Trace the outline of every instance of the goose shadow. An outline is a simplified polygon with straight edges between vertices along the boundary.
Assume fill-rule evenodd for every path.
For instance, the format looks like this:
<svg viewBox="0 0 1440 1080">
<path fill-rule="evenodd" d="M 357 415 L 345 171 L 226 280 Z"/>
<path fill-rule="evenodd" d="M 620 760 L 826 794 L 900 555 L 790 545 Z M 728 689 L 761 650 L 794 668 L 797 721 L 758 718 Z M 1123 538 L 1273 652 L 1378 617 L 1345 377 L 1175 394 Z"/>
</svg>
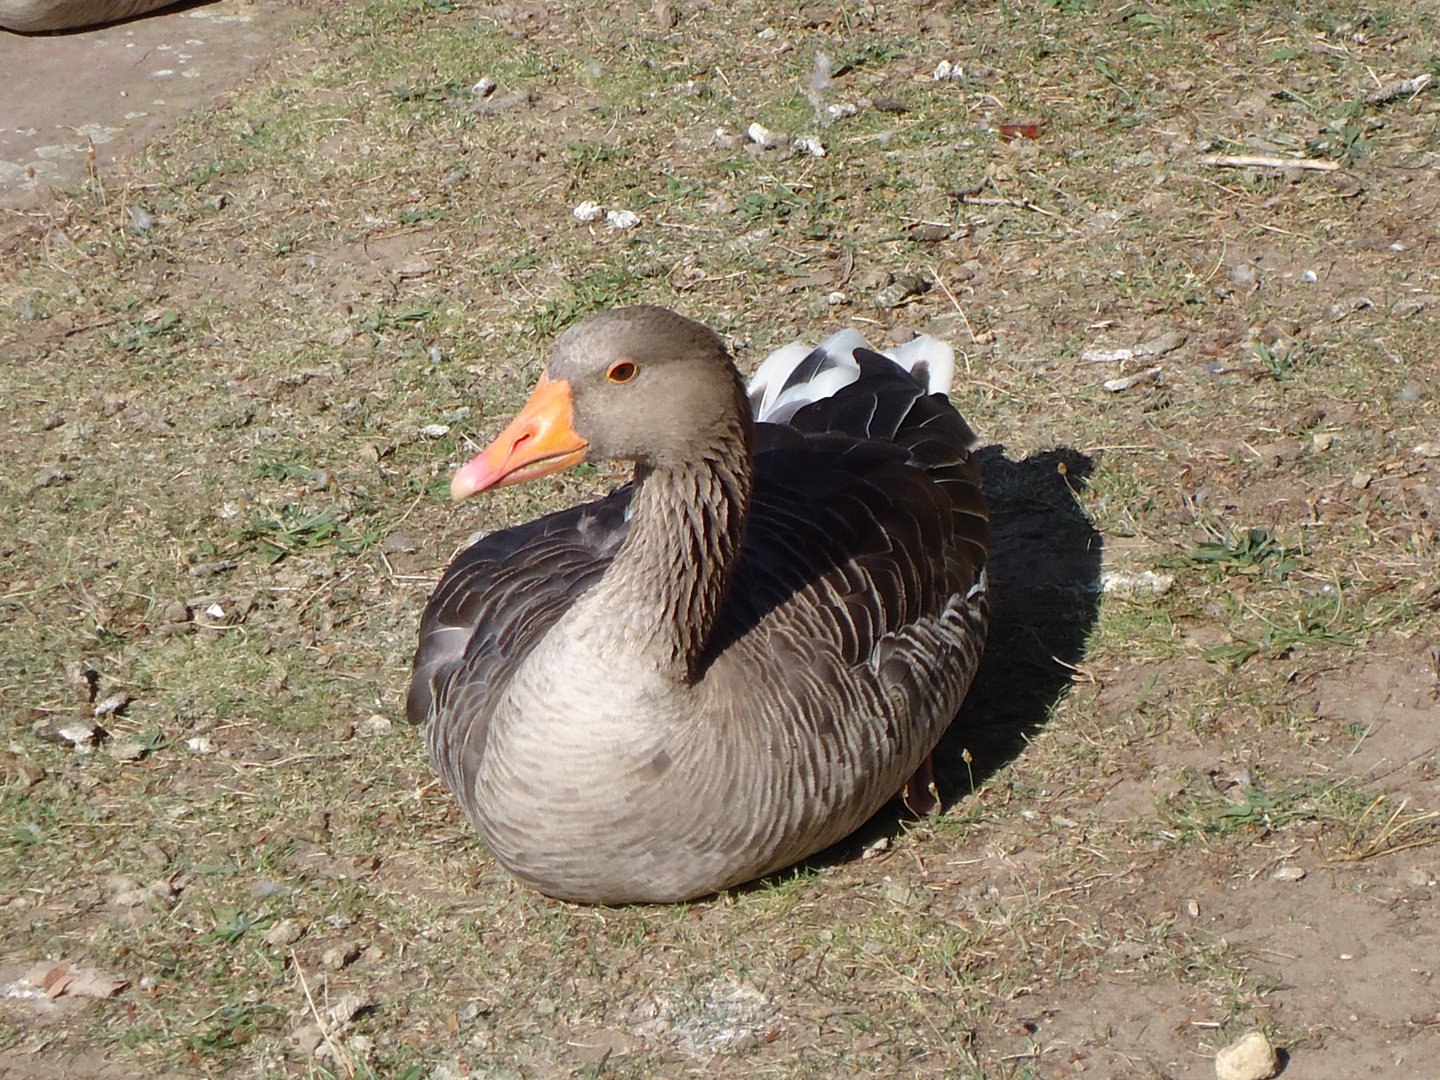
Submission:
<svg viewBox="0 0 1440 1080">
<path fill-rule="evenodd" d="M 1103 539 L 1084 512 L 1079 498 L 1095 466 L 1092 458 L 1065 446 L 1011 461 L 997 443 L 977 454 L 990 514 L 992 540 L 988 564 L 991 604 L 991 621 L 984 655 L 966 700 L 933 754 L 935 782 L 943 806 L 952 808 L 1022 752 L 1032 737 L 1048 723 L 1050 714 L 1071 681 L 1072 667 L 1083 659 L 1087 638 L 1098 617 Z M 847 839 L 764 881 L 771 881 L 853 859 L 879 838 L 896 835 L 911 816 L 896 798 Z"/>
</svg>

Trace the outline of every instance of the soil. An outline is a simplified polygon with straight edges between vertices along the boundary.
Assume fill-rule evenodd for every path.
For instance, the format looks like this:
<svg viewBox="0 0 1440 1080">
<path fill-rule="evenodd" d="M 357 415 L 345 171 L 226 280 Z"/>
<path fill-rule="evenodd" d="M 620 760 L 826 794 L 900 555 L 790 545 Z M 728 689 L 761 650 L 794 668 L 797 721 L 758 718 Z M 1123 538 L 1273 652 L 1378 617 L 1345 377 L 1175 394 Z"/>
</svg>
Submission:
<svg viewBox="0 0 1440 1080">
<path fill-rule="evenodd" d="M 290 4 L 218 0 L 187 5 L 149 16 L 80 31 L 25 35 L 0 31 L 0 69 L 7 85 L 0 99 L 0 207 L 24 208 L 42 205 L 51 187 L 73 187 L 89 175 L 91 147 L 100 170 L 133 156 L 171 127 L 175 117 L 210 106 L 240 86 L 251 73 L 268 62 L 298 15 Z"/>
</svg>

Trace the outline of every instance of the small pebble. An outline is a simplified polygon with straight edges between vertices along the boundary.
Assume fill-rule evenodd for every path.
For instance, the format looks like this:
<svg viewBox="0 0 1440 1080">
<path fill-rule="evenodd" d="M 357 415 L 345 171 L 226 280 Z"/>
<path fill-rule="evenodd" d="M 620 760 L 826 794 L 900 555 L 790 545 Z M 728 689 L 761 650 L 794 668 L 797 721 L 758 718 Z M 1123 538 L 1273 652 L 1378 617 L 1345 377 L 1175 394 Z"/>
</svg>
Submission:
<svg viewBox="0 0 1440 1080">
<path fill-rule="evenodd" d="M 1278 1068 L 1278 1059 L 1274 1049 L 1265 1035 L 1253 1030 L 1219 1052 L 1216 1058 L 1216 1080 L 1268 1080 L 1275 1075 Z"/>
<path fill-rule="evenodd" d="M 357 725 L 355 730 L 363 737 L 370 737 L 388 734 L 393 728 L 392 722 L 385 716 L 377 713 L 372 715 Z"/>
<path fill-rule="evenodd" d="M 360 956 L 361 949 L 358 943 L 352 942 L 346 942 L 326 950 L 322 956 L 322 965 L 332 970 L 339 970 L 347 966 Z"/>
<path fill-rule="evenodd" d="M 632 228 L 639 224 L 641 219 L 637 214 L 627 210 L 611 210 L 606 213 L 605 217 L 607 224 L 613 228 L 622 230 Z"/>
<path fill-rule="evenodd" d="M 590 223 L 601 219 L 604 215 L 604 209 L 599 203 L 592 201 L 584 201 L 572 208 L 572 216 L 578 221 L 584 223 Z"/>
<path fill-rule="evenodd" d="M 288 918 L 282 920 L 271 927 L 264 935 L 264 939 L 267 944 L 277 947 L 286 947 L 298 941 L 303 935 L 306 927 L 299 920 Z"/>
<path fill-rule="evenodd" d="M 214 747 L 210 738 L 202 735 L 193 737 L 187 740 L 186 746 L 194 753 L 200 755 L 206 755 L 214 752 Z"/>
<path fill-rule="evenodd" d="M 1306 871 L 1300 866 L 1286 865 L 1277 868 L 1271 875 L 1271 879 L 1280 882 L 1294 882 L 1302 880 L 1306 875 Z"/>
<path fill-rule="evenodd" d="M 448 425 L 436 423 L 432 423 L 424 426 L 420 430 L 420 434 L 426 438 L 435 439 L 442 438 L 450 434 L 451 429 Z"/>
</svg>

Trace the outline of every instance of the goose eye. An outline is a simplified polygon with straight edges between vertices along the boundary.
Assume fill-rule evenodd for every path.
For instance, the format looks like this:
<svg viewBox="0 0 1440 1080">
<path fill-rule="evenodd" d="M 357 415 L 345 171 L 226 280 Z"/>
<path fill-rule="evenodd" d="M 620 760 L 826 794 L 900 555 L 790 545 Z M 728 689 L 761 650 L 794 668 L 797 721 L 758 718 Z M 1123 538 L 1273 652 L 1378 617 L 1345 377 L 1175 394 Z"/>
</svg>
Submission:
<svg viewBox="0 0 1440 1080">
<path fill-rule="evenodd" d="M 637 372 L 637 365 L 632 360 L 621 360 L 612 365 L 607 372 L 607 377 L 610 381 L 623 384 L 633 379 Z"/>
</svg>

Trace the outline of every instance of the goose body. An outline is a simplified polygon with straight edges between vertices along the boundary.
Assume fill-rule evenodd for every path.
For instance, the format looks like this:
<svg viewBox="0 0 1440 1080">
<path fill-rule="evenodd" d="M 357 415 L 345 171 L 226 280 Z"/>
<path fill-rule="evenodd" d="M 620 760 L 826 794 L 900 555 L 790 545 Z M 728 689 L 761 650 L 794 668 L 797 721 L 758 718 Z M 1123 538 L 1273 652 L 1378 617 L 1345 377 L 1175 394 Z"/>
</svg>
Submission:
<svg viewBox="0 0 1440 1080">
<path fill-rule="evenodd" d="M 788 866 L 850 834 L 922 769 L 969 688 L 985 637 L 987 520 L 968 427 L 944 395 L 953 367 L 948 347 L 925 337 L 889 359 L 846 330 L 815 350 L 791 347 L 767 358 L 747 391 L 720 340 L 706 328 L 663 309 L 642 307 L 594 315 L 563 335 L 530 404 L 482 455 L 455 475 L 455 496 L 552 472 L 587 456 L 636 461 L 635 481 L 601 499 L 488 535 L 455 559 L 423 615 L 407 712 L 424 730 L 431 762 L 499 861 L 519 878 L 548 895 L 583 902 L 677 901 L 716 891 Z"/>
</svg>

